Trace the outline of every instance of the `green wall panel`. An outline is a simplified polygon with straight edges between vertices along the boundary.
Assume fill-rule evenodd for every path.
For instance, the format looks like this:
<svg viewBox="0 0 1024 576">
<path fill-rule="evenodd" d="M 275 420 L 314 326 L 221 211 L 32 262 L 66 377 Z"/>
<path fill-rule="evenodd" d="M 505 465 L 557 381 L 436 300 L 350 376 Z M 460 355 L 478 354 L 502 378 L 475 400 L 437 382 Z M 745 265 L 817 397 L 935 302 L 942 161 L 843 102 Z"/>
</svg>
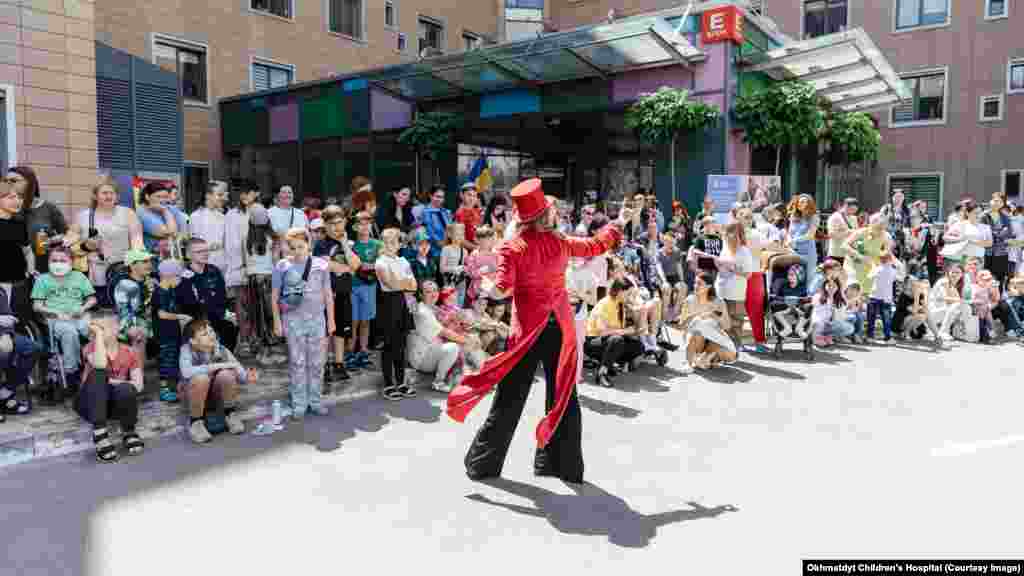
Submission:
<svg viewBox="0 0 1024 576">
<path fill-rule="evenodd" d="M 558 83 L 546 86 L 541 91 L 541 110 L 547 114 L 554 114 L 578 112 L 609 109 L 610 103 L 610 83 L 602 79 Z"/>
<path fill-rule="evenodd" d="M 254 115 L 248 102 L 242 101 L 225 104 L 221 107 L 221 122 L 223 133 L 223 141 L 226 149 L 236 149 L 246 145 L 259 144 L 259 127 L 254 120 Z"/>
<path fill-rule="evenodd" d="M 340 87 L 335 87 L 318 98 L 302 101 L 300 112 L 300 139 L 305 140 L 332 137 L 344 136 L 349 129 L 346 115 L 344 111 Z"/>
</svg>

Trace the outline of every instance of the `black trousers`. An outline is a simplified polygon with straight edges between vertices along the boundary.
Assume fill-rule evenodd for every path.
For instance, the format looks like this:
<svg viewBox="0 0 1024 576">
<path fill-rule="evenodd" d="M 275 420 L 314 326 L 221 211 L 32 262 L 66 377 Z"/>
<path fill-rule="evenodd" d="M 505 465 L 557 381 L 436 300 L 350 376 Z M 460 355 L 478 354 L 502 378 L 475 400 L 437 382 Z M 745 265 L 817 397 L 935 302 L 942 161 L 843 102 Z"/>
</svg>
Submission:
<svg viewBox="0 0 1024 576">
<path fill-rule="evenodd" d="M 625 336 L 606 336 L 602 337 L 586 337 L 584 349 L 586 355 L 601 362 L 602 367 L 610 368 L 616 363 L 622 363 L 629 362 L 643 354 L 643 345 L 637 338 Z"/>
<path fill-rule="evenodd" d="M 126 383 L 112 386 L 108 382 L 106 369 L 96 370 L 89 376 L 79 392 L 75 405 L 76 410 L 82 418 L 89 422 L 96 428 L 102 428 L 106 426 L 109 419 L 118 420 L 124 433 L 134 432 L 138 417 L 138 406 L 136 389 L 130 384 Z"/>
<path fill-rule="evenodd" d="M 543 362 L 546 380 L 546 411 L 550 411 L 556 400 L 556 371 L 563 335 L 560 328 L 552 315 L 533 346 L 498 385 L 490 412 L 484 424 L 477 434 L 465 458 L 465 465 L 469 474 L 478 478 L 500 476 L 509 447 L 522 413 L 538 364 Z M 557 476 L 569 482 L 582 483 L 584 468 L 581 450 L 582 427 L 580 407 L 575 387 L 571 393 L 566 410 L 547 447 L 537 449 L 534 466 L 536 474 Z"/>
<path fill-rule="evenodd" d="M 989 255 L 984 257 L 984 267 L 990 271 L 1001 291 L 1005 288 L 1006 284 L 1007 276 L 1009 272 L 1009 262 L 1008 255 L 997 256 Z"/>
<path fill-rule="evenodd" d="M 385 387 L 404 384 L 407 333 L 403 325 L 406 306 L 403 292 L 383 292 L 378 292 L 377 320 L 380 327 L 388 326 L 379 332 L 384 345 L 381 351 L 382 369 Z"/>
</svg>

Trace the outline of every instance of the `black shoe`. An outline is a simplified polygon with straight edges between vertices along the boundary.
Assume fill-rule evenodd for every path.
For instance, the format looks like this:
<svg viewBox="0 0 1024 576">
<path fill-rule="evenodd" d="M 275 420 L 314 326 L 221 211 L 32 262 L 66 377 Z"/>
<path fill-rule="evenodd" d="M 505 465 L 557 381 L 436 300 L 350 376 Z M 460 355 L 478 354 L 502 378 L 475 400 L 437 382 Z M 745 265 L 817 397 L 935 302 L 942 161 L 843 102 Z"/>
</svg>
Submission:
<svg viewBox="0 0 1024 576">
<path fill-rule="evenodd" d="M 467 469 L 466 473 L 468 478 L 474 481 L 481 481 L 499 477 L 499 474 L 488 473 L 484 472 Z"/>
<path fill-rule="evenodd" d="M 660 350 L 657 356 L 657 362 L 659 366 L 663 367 L 667 365 L 669 359 L 669 355 L 667 350 Z"/>
</svg>

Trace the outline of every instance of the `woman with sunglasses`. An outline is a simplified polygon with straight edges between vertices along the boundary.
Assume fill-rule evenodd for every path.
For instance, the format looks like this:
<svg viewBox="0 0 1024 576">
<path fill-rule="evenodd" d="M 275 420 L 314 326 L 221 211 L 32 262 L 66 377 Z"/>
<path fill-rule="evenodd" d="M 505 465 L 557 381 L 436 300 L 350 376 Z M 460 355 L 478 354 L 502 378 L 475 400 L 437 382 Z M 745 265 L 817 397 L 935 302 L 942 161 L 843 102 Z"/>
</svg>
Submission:
<svg viewBox="0 0 1024 576">
<path fill-rule="evenodd" d="M 9 168 L 5 179 L 9 187 L 18 192 L 23 199 L 22 210 L 28 229 L 29 237 L 34 247 L 34 270 L 40 274 L 48 272 L 47 246 L 49 237 L 66 235 L 68 227 L 62 211 L 51 202 L 46 201 L 41 198 L 38 180 L 34 171 L 28 166 L 16 166 Z"/>
</svg>

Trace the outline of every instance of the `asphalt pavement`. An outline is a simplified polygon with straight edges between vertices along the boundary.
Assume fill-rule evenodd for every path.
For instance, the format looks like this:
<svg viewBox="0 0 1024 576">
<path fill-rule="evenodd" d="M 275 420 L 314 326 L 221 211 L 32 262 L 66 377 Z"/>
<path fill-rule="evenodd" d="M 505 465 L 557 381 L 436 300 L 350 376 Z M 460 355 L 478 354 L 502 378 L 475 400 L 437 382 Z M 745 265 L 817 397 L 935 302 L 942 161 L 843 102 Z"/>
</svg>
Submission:
<svg viewBox="0 0 1024 576">
<path fill-rule="evenodd" d="M 1024 557 L 1019 521 L 1024 509 L 1019 487 L 1024 451 L 1023 397 L 1017 367 L 1022 350 L 1015 343 L 991 347 L 962 344 L 938 353 L 929 345 L 899 344 L 885 348 L 853 346 L 820 352 L 811 364 L 795 349 L 779 360 L 745 355 L 738 364 L 708 374 L 680 375 L 681 353 L 664 369 L 651 365 L 619 378 L 613 390 L 581 385 L 587 484 L 580 487 L 532 476 L 533 430 L 542 415 L 543 384 L 536 382 L 500 480 L 476 483 L 465 477 L 461 458 L 491 403 L 486 399 L 463 425 L 446 418 L 441 395 L 425 391 L 417 398 L 396 403 L 373 398 L 340 405 L 326 418 L 309 418 L 269 437 L 219 437 L 209 446 L 195 446 L 180 437 L 152 442 L 144 455 L 112 465 L 97 464 L 88 454 L 0 469 L 0 538 L 7 547 L 0 575 L 114 575 L 419 573 L 480 574 L 669 572 L 707 575 L 800 574 L 800 558 Z"/>
</svg>

